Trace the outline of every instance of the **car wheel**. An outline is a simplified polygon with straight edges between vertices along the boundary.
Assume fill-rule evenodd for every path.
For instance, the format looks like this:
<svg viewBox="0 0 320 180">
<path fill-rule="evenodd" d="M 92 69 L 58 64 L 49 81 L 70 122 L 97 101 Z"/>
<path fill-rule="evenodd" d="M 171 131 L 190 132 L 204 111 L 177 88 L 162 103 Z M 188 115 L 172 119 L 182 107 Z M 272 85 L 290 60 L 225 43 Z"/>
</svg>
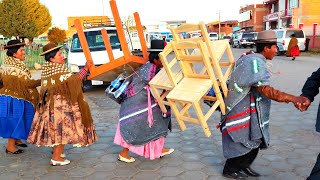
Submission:
<svg viewBox="0 0 320 180">
<path fill-rule="evenodd" d="M 243 45 L 243 48 L 247 48 L 247 45 Z"/>
</svg>

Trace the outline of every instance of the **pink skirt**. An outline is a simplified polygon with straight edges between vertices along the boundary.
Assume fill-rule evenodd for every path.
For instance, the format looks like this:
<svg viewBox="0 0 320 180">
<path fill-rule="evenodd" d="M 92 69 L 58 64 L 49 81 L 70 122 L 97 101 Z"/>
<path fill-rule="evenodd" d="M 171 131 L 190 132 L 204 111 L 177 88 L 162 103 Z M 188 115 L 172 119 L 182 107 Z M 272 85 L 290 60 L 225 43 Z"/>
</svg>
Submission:
<svg viewBox="0 0 320 180">
<path fill-rule="evenodd" d="M 119 145 L 124 148 L 128 148 L 129 150 L 130 151 L 138 155 L 142 156 L 151 160 L 158 158 L 162 155 L 162 150 L 164 146 L 165 139 L 166 138 L 162 137 L 156 140 L 150 142 L 144 145 L 140 146 L 134 146 L 127 143 L 125 141 L 122 137 L 120 130 L 120 123 L 118 123 L 118 124 L 115 136 L 114 141 L 115 144 Z"/>
</svg>

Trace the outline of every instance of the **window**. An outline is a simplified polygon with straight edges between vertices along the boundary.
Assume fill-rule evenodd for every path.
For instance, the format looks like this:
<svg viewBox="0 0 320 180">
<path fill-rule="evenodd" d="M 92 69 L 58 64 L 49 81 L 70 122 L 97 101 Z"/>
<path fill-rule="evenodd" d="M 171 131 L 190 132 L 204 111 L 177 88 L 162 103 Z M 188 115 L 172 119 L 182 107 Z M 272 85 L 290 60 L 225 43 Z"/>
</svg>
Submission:
<svg viewBox="0 0 320 180">
<path fill-rule="evenodd" d="M 289 0 L 289 9 L 295 8 L 299 7 L 299 3 L 298 0 Z"/>
<path fill-rule="evenodd" d="M 279 12 L 279 5 L 280 4 L 276 3 L 274 4 L 273 5 L 273 13 L 278 12 Z"/>
<path fill-rule="evenodd" d="M 96 31 L 92 31 L 84 32 L 90 51 L 97 51 L 106 50 L 100 29 Z M 107 30 L 107 31 L 109 38 L 110 44 L 113 50 L 114 49 L 120 49 L 120 44 L 116 30 Z M 81 52 L 83 51 L 78 37 L 78 34 L 74 34 L 76 35 L 73 35 L 73 38 L 70 51 L 73 52 Z"/>
<path fill-rule="evenodd" d="M 219 36 L 216 34 L 209 34 L 209 36 L 213 38 L 217 38 Z"/>
<path fill-rule="evenodd" d="M 254 34 L 252 33 L 244 33 L 242 36 L 243 39 L 254 39 Z"/>
<path fill-rule="evenodd" d="M 132 37 L 138 37 L 138 33 L 132 33 Z"/>
<path fill-rule="evenodd" d="M 302 30 L 287 30 L 286 34 L 286 38 L 291 38 L 289 37 L 293 34 L 295 34 L 296 38 L 304 38 L 304 34 Z"/>
<path fill-rule="evenodd" d="M 276 35 L 278 39 L 281 39 L 283 37 L 283 33 L 285 32 L 281 31 L 276 31 Z"/>
</svg>

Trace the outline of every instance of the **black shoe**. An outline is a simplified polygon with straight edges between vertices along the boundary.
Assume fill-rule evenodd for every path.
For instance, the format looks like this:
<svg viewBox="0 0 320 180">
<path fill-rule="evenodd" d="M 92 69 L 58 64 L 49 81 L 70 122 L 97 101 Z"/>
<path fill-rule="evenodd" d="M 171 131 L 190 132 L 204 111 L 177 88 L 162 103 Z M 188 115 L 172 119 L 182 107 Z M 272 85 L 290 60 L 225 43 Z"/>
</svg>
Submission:
<svg viewBox="0 0 320 180">
<path fill-rule="evenodd" d="M 226 178 L 239 179 L 244 179 L 248 177 L 247 175 L 240 171 L 236 171 L 238 172 L 223 172 L 223 176 L 228 177 Z"/>
<path fill-rule="evenodd" d="M 295 57 L 293 57 L 292 60 L 293 62 L 295 59 Z"/>
<path fill-rule="evenodd" d="M 27 144 L 22 143 L 20 144 L 16 143 L 15 145 L 19 147 L 23 147 L 24 148 L 28 147 Z"/>
<path fill-rule="evenodd" d="M 10 151 L 6 149 L 6 153 L 9 154 L 20 154 L 24 152 L 23 150 L 18 149 L 17 151 L 13 152 Z"/>
<path fill-rule="evenodd" d="M 243 172 L 249 176 L 256 177 L 262 176 L 261 175 L 253 170 L 249 167 L 247 168 L 242 169 Z"/>
</svg>

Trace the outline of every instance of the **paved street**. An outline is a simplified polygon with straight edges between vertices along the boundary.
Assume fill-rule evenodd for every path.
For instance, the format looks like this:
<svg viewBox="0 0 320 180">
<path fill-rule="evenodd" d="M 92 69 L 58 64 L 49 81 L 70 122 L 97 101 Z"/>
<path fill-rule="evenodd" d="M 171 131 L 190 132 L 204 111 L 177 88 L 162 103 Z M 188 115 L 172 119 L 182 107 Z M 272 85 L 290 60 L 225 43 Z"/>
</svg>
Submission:
<svg viewBox="0 0 320 180">
<path fill-rule="evenodd" d="M 225 159 L 222 154 L 221 139 L 220 131 L 214 128 L 219 121 L 220 114 L 216 112 L 208 122 L 212 132 L 211 138 L 206 137 L 199 125 L 187 124 L 187 130 L 182 132 L 173 117 L 173 130 L 166 139 L 166 147 L 175 149 L 174 153 L 158 160 L 151 161 L 132 154 L 137 160 L 132 164 L 128 164 L 117 161 L 117 156 L 122 148 L 113 144 L 113 139 L 117 125 L 119 106 L 105 96 L 104 91 L 105 87 L 95 87 L 84 93 L 90 105 L 99 139 L 97 143 L 91 146 L 80 148 L 66 147 L 66 155 L 72 162 L 69 166 L 53 167 L 48 164 L 51 157 L 51 148 L 37 147 L 30 145 L 22 155 L 6 155 L 5 150 L 6 139 L 0 139 L 0 180 L 17 179 L 43 179 L 47 180 L 54 179 L 115 179 L 162 180 L 188 179 L 193 180 L 216 180 L 224 179 L 221 174 Z M 320 151 L 320 134 L 315 132 L 315 121 L 319 100 L 318 96 L 307 112 L 303 113 L 296 110 L 292 104 L 281 104 L 276 102 L 272 103 L 270 120 L 271 126 L 271 145 L 269 149 L 261 151 L 252 167 L 264 176 L 257 179 L 288 180 L 299 180 L 306 179 L 311 170 Z M 277 57 L 270 63 L 272 74 L 272 85 L 283 91 L 299 95 L 304 82 L 309 75 L 320 66 L 320 56 L 311 56 L 303 53 L 303 57 L 299 57 L 294 61 L 284 56 Z M 250 49 L 233 49 L 234 57 L 239 58 L 240 54 Z"/>
</svg>

